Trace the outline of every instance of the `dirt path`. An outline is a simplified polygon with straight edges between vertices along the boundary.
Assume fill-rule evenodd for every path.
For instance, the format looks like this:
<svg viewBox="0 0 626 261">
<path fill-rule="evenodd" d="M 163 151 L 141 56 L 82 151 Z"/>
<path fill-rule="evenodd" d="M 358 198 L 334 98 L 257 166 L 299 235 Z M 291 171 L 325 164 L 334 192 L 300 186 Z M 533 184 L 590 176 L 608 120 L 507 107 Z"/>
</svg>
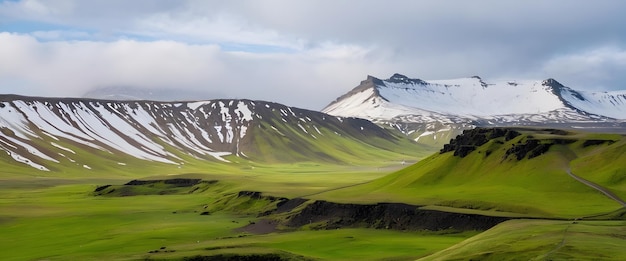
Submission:
<svg viewBox="0 0 626 261">
<path fill-rule="evenodd" d="M 578 181 L 588 186 L 597 190 L 613 200 L 617 202 L 624 207 L 626 207 L 626 201 L 623 200 L 618 196 L 609 190 L 597 184 L 578 176 L 572 173 L 570 169 L 567 169 L 567 174 Z"/>
<path fill-rule="evenodd" d="M 559 244 L 553 249 L 547 253 L 542 257 L 542 260 L 551 260 L 549 257 L 553 254 L 560 250 L 566 243 L 566 239 L 568 231 L 573 223 L 570 223 L 565 229 L 563 232 L 563 235 L 561 240 Z"/>
<path fill-rule="evenodd" d="M 585 185 L 590 187 L 602 193 L 611 199 L 617 202 L 626 208 L 626 203 L 620 198 L 616 195 L 607 189 L 597 184 L 576 175 L 571 172 L 571 169 L 568 168 L 566 171 L 569 176 L 582 183 Z M 551 250 L 542 257 L 543 260 L 550 260 L 550 256 L 558 251 L 565 246 L 568 232 L 572 224 L 576 224 L 576 222 L 572 222 L 564 229 L 562 238 L 558 245 L 557 245 Z"/>
</svg>

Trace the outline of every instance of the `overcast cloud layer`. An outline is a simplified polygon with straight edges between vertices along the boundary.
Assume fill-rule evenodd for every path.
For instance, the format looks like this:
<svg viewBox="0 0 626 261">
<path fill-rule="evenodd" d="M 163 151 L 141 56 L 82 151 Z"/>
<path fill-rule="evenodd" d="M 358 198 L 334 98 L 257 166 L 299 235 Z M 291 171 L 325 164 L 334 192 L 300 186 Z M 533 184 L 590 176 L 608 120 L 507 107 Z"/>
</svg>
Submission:
<svg viewBox="0 0 626 261">
<path fill-rule="evenodd" d="M 601 91 L 626 89 L 626 5 L 626 1 L 616 0 L 581 1 L 557 0 L 505 1 L 501 0 L 457 1 L 366 1 L 318 0 L 314 1 L 264 0 L 237 1 L 59 0 L 26 0 L 22 1 L 0 1 L 0 92 L 40 96 L 81 96 L 91 89 L 110 86 L 128 86 L 144 88 L 179 88 L 207 94 L 205 98 L 243 98 L 269 100 L 294 106 L 318 110 L 355 86 L 368 75 L 386 78 L 395 72 L 426 80 L 464 77 L 478 75 L 487 80 L 506 79 L 540 79 L 553 78 L 574 89 Z"/>
</svg>

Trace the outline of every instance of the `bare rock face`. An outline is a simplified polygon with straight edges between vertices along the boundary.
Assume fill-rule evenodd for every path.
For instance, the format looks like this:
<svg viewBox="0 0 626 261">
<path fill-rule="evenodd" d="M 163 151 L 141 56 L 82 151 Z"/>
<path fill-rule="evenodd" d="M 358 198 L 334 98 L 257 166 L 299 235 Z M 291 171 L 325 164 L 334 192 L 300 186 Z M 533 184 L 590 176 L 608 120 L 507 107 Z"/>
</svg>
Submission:
<svg viewBox="0 0 626 261">
<path fill-rule="evenodd" d="M 513 144 L 513 146 L 507 150 L 505 154 L 505 158 L 509 157 L 510 155 L 514 155 L 517 160 L 522 160 L 528 155 L 527 159 L 531 159 L 539 156 L 547 152 L 552 145 L 559 144 L 569 144 L 577 141 L 576 140 L 570 139 L 564 139 L 544 140 L 542 141 L 535 139 L 530 138 L 519 144 Z"/>
</svg>

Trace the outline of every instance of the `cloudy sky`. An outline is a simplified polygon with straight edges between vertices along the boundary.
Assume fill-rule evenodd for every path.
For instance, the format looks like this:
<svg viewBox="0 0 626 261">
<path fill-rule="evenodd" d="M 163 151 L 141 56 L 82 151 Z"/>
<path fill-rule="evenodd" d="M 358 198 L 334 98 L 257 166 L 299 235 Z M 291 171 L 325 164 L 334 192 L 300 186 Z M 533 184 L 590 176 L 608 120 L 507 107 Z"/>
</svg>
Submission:
<svg viewBox="0 0 626 261">
<path fill-rule="evenodd" d="M 267 100 L 310 109 L 320 109 L 370 75 L 386 79 L 395 72 L 426 80 L 455 78 L 478 75 L 486 80 L 555 78 L 565 85 L 581 90 L 605 91 L 626 89 L 626 0 L 575 1 L 567 0 L 535 0 L 517 1 L 497 0 L 457 1 L 387 0 L 383 1 L 355 0 L 252 0 L 248 1 L 110 0 L 81 1 L 77 0 L 0 0 L 0 92 L 26 95 L 79 97 L 91 89 L 115 86 L 161 89 L 172 88 L 189 91 L 202 98 L 245 98 Z"/>
</svg>

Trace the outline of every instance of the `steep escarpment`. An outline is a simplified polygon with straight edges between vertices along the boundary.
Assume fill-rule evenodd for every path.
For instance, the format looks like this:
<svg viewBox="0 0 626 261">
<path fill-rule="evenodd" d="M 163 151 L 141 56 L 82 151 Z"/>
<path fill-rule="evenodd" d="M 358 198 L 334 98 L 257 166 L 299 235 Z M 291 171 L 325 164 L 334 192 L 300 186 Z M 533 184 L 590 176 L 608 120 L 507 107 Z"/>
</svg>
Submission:
<svg viewBox="0 0 626 261">
<path fill-rule="evenodd" d="M 312 224 L 313 229 L 331 229 L 351 227 L 365 227 L 379 229 L 410 230 L 454 230 L 458 231 L 473 230 L 486 230 L 510 218 L 468 214 L 463 214 L 421 209 L 417 206 L 399 203 L 355 204 L 345 204 L 322 201 L 315 201 L 288 220 L 287 226 L 296 227 Z"/>
<path fill-rule="evenodd" d="M 423 209 L 419 206 L 401 203 L 354 204 L 346 203 L 338 203 L 321 200 L 311 200 L 300 198 L 289 199 L 270 196 L 257 192 L 247 192 L 240 192 L 237 198 L 248 198 L 244 201 L 264 202 L 274 207 L 257 215 L 262 218 L 262 222 L 256 222 L 245 227 L 243 231 L 257 231 L 261 228 L 271 227 L 273 231 L 281 229 L 294 229 L 305 227 L 313 229 L 364 228 L 402 230 L 429 230 L 434 231 L 447 230 L 456 231 L 479 230 L 485 230 L 511 218 L 489 216 L 474 214 L 465 214 Z M 256 205 L 251 203 L 241 205 Z"/>
</svg>

